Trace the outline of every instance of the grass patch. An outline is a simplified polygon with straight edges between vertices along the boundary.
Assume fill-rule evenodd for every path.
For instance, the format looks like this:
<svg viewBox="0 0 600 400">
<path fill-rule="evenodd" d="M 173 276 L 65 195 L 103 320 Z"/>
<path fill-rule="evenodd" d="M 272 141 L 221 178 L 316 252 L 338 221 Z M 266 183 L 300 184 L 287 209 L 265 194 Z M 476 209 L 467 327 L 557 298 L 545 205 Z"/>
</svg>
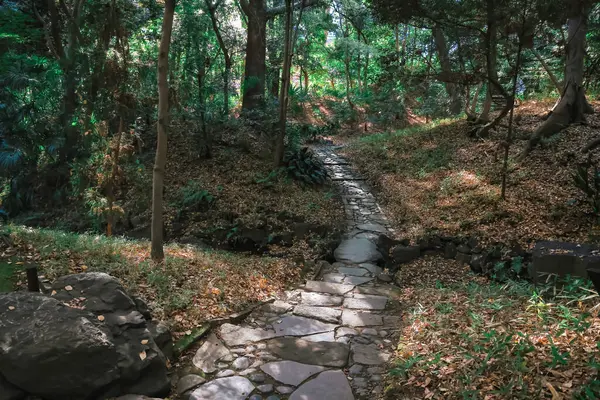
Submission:
<svg viewBox="0 0 600 400">
<path fill-rule="evenodd" d="M 171 244 L 165 247 L 166 261 L 160 264 L 152 263 L 149 252 L 150 244 L 146 241 L 136 241 L 98 235 L 75 234 L 54 230 L 29 228 L 20 226 L 2 227 L 2 233 L 10 235 L 14 254 L 34 260 L 39 266 L 39 271 L 51 280 L 66 274 L 96 271 L 108 273 L 120 279 L 128 290 L 146 299 L 157 318 L 171 322 L 176 333 L 181 333 L 192 329 L 207 320 L 223 316 L 242 309 L 253 303 L 264 300 L 282 291 L 290 284 L 297 280 L 302 266 L 288 260 L 209 250 L 204 251 L 193 247 Z M 5 269 L 3 274 L 17 280 L 25 281 L 17 271 Z"/>
<path fill-rule="evenodd" d="M 407 280 L 402 299 L 409 308 L 408 318 L 402 332 L 395 361 L 390 372 L 387 398 L 391 399 L 410 394 L 417 398 L 442 399 L 534 399 L 557 398 L 596 399 L 600 397 L 600 317 L 600 299 L 588 282 L 573 279 L 536 288 L 526 282 L 495 283 L 461 270 L 454 262 L 435 257 L 429 257 L 404 267 L 400 274 Z M 428 275 L 449 268 L 452 274 L 433 276 Z"/>
</svg>

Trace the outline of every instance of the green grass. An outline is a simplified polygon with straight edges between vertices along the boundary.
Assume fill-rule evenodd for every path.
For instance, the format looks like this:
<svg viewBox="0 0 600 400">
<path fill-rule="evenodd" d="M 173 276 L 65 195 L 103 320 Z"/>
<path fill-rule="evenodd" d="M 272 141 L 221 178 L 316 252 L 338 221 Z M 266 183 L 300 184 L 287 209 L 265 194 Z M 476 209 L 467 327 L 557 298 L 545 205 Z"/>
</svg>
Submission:
<svg viewBox="0 0 600 400">
<path fill-rule="evenodd" d="M 9 292 L 13 290 L 16 279 L 16 274 L 21 268 L 12 261 L 10 263 L 6 261 L 4 262 L 0 262 L 0 293 L 4 293 Z"/>
</svg>

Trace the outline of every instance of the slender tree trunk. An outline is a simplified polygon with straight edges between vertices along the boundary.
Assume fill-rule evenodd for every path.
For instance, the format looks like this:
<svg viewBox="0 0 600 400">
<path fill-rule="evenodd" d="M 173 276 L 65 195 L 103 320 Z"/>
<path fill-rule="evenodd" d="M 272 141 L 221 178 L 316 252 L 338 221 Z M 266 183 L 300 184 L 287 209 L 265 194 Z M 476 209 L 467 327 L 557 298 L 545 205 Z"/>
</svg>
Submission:
<svg viewBox="0 0 600 400">
<path fill-rule="evenodd" d="M 279 114 L 279 130 L 276 143 L 275 159 L 274 160 L 275 167 L 281 166 L 283 162 L 285 147 L 286 122 L 287 118 L 287 109 L 291 70 L 292 34 L 292 0 L 285 0 L 286 9 L 285 22 L 285 39 L 283 56 L 284 62 L 283 61 L 282 82 L 279 102 L 280 107 Z"/>
<path fill-rule="evenodd" d="M 231 55 L 230 57 L 229 51 L 223 39 L 218 23 L 216 12 L 217 5 L 213 4 L 211 0 L 205 0 L 205 4 L 208 10 L 214 32 L 216 36 L 219 47 L 224 56 L 225 66 L 223 73 L 223 94 L 224 100 L 223 115 L 228 116 L 230 107 L 229 106 L 229 82 L 231 74 L 232 64 Z"/>
<path fill-rule="evenodd" d="M 307 70 L 303 68 L 302 70 L 304 77 L 304 83 L 305 89 L 308 93 L 309 85 L 309 75 Z"/>
<path fill-rule="evenodd" d="M 198 84 L 198 89 L 200 112 L 200 117 L 202 137 L 203 142 L 202 146 L 202 156 L 208 159 L 212 157 L 212 139 L 208 131 L 206 123 L 206 107 L 205 84 L 204 85 L 206 74 L 206 60 L 203 61 L 205 62 L 201 62 L 198 68 L 197 78 Z"/>
<path fill-rule="evenodd" d="M 159 47 L 157 81 L 158 81 L 158 92 L 159 98 L 157 132 L 157 148 L 153 173 L 152 217 L 151 232 L 151 256 L 153 260 L 159 262 L 164 260 L 163 241 L 163 198 L 164 180 L 167 152 L 167 136 L 169 124 L 169 94 L 168 71 L 169 65 L 168 61 L 175 7 L 175 0 L 165 0 L 165 7 L 162 28 L 162 34 Z"/>
<path fill-rule="evenodd" d="M 439 24 L 433 26 L 433 35 L 439 58 L 442 71 L 443 79 L 445 83 L 446 91 L 450 99 L 450 113 L 455 116 L 461 112 L 461 105 L 459 96 L 459 92 L 455 83 L 451 82 L 452 68 L 450 60 L 445 36 Z"/>
<path fill-rule="evenodd" d="M 117 133 L 116 140 L 117 140 L 116 147 L 113 154 L 113 163 L 111 176 L 108 185 L 107 191 L 108 209 L 108 213 L 106 233 L 108 237 L 112 236 L 112 230 L 114 226 L 114 214 L 113 207 L 115 198 L 114 191 L 116 179 L 118 172 L 119 161 L 121 145 L 122 135 L 124 128 L 124 122 L 121 116 L 119 126 L 119 132 Z"/>
<path fill-rule="evenodd" d="M 542 138 L 551 136 L 559 132 L 572 123 L 580 123 L 585 122 L 585 114 L 595 112 L 587 101 L 583 84 L 584 62 L 587 28 L 587 12 L 583 0 L 574 0 L 572 5 L 574 10 L 577 14 L 568 19 L 568 36 L 566 50 L 566 61 L 565 86 L 559 101 L 548 118 L 537 129 L 529 141 L 527 146 L 521 154 L 519 160 L 523 159 L 535 148 Z"/>
<path fill-rule="evenodd" d="M 495 0 L 487 0 L 487 31 L 484 38 L 486 57 L 486 63 L 488 82 L 486 82 L 487 90 L 486 98 L 484 102 L 482 113 L 479 117 L 479 121 L 488 121 L 493 99 L 493 86 L 489 80 L 498 81 L 497 66 L 497 24 L 495 12 Z"/>
<path fill-rule="evenodd" d="M 562 87 L 560 83 L 551 69 L 539 52 L 534 48 L 531 49 L 531 50 L 542 66 L 555 86 L 559 94 L 563 93 L 562 92 Z"/>
</svg>

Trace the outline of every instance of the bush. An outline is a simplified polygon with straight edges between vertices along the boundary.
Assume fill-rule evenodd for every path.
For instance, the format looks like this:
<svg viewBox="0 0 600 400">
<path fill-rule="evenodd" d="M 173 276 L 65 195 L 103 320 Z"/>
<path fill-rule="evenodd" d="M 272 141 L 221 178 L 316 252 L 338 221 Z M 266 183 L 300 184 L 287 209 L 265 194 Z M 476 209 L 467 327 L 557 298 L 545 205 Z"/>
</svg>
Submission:
<svg viewBox="0 0 600 400">
<path fill-rule="evenodd" d="M 201 183 L 197 181 L 189 181 L 185 186 L 181 188 L 179 193 L 180 199 L 179 203 L 182 207 L 199 210 L 204 208 L 208 208 L 215 200 L 215 197 L 207 190 L 202 187 Z"/>
<path fill-rule="evenodd" d="M 600 172 L 596 163 L 591 161 L 578 165 L 574 174 L 573 175 L 573 179 L 575 186 L 583 192 L 588 202 L 592 208 L 596 218 L 600 218 Z"/>
</svg>

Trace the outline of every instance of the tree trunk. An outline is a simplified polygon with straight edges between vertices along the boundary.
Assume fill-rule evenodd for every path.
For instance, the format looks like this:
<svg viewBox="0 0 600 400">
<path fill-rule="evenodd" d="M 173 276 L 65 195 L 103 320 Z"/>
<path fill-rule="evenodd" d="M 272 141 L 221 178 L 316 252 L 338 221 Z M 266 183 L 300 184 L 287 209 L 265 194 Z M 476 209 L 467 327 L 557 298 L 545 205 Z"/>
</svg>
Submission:
<svg viewBox="0 0 600 400">
<path fill-rule="evenodd" d="M 568 19 L 568 36 L 566 50 L 565 88 L 558 103 L 554 108 L 547 120 L 535 131 L 527 146 L 521 154 L 519 160 L 523 159 L 535 148 L 542 138 L 551 136 L 558 133 L 572 123 L 580 123 L 585 122 L 585 114 L 595 112 L 587 101 L 583 84 L 584 62 L 587 28 L 587 12 L 581 0 L 575 0 L 573 6 L 578 14 Z"/>
<path fill-rule="evenodd" d="M 547 73 L 551 81 L 552 81 L 560 95 L 562 92 L 562 87 L 560 83 L 551 69 L 539 52 L 534 48 L 531 49 L 531 50 L 540 63 Z"/>
<path fill-rule="evenodd" d="M 222 36 L 218 23 L 216 15 L 216 9 L 217 5 L 213 4 L 211 0 L 205 0 L 205 3 L 208 10 L 212 26 L 218 42 L 220 49 L 223 54 L 225 63 L 225 68 L 223 74 L 223 94 L 224 100 L 223 115 L 228 117 L 229 111 L 229 81 L 231 73 L 232 65 L 231 57 Z"/>
<path fill-rule="evenodd" d="M 307 70 L 303 68 L 302 71 L 304 76 L 305 90 L 307 92 L 308 92 L 309 86 L 309 75 Z"/>
<path fill-rule="evenodd" d="M 206 60 L 203 60 L 198 67 L 197 79 L 198 83 L 198 89 L 200 112 L 200 116 L 202 139 L 203 140 L 202 147 L 202 156 L 208 159 L 212 157 L 212 138 L 210 137 L 206 123 L 206 102 L 204 86 L 205 79 L 206 75 Z"/>
<path fill-rule="evenodd" d="M 157 79 L 159 100 L 158 109 L 157 138 L 157 148 L 153 173 L 152 217 L 151 234 L 151 256 L 154 261 L 159 262 L 164 260 L 163 241 L 163 198 L 164 180 L 167 151 L 167 136 L 169 124 L 169 96 L 168 71 L 169 65 L 168 61 L 174 15 L 175 4 L 175 0 L 165 0 L 165 7 L 162 28 L 162 34 L 159 47 Z"/>
<path fill-rule="evenodd" d="M 438 23 L 432 28 L 435 43 L 437 50 L 440 63 L 447 93 L 450 98 L 450 112 L 452 115 L 456 115 L 460 113 L 462 108 L 459 96 L 459 92 L 457 86 L 454 82 L 450 82 L 452 72 L 452 68 L 450 60 L 445 36 Z"/>
<path fill-rule="evenodd" d="M 478 119 L 481 121 L 489 121 L 489 114 L 492 106 L 493 86 L 490 81 L 498 81 L 497 66 L 497 24 L 495 12 L 495 4 L 494 0 L 487 0 L 487 31 L 484 40 L 486 56 L 486 65 L 488 82 L 487 83 L 487 93 L 482 112 Z"/>
<path fill-rule="evenodd" d="M 279 116 L 279 130 L 276 143 L 276 147 L 274 163 L 275 167 L 280 167 L 283 163 L 285 147 L 285 141 L 287 112 L 288 96 L 290 81 L 291 69 L 292 35 L 292 0 L 285 0 L 286 9 L 285 22 L 285 39 L 283 57 L 283 65 L 281 90 L 279 100 L 280 105 Z"/>
<path fill-rule="evenodd" d="M 242 3 L 246 15 L 248 19 L 247 30 L 246 58 L 245 69 L 242 107 L 246 110 L 251 110 L 259 108 L 264 104 L 265 83 L 266 69 L 266 39 L 267 17 L 264 0 L 249 0 L 247 4 Z"/>
<path fill-rule="evenodd" d="M 117 141 L 115 150 L 113 154 L 113 163 L 111 176 L 108 185 L 107 189 L 108 211 L 106 234 L 108 237 L 112 236 L 112 230 L 114 226 L 114 217 L 113 206 L 115 198 L 114 191 L 116 179 L 118 172 L 118 165 L 120 154 L 122 135 L 124 128 L 124 122 L 121 116 L 119 126 L 119 132 L 117 133 L 116 140 Z"/>
</svg>

